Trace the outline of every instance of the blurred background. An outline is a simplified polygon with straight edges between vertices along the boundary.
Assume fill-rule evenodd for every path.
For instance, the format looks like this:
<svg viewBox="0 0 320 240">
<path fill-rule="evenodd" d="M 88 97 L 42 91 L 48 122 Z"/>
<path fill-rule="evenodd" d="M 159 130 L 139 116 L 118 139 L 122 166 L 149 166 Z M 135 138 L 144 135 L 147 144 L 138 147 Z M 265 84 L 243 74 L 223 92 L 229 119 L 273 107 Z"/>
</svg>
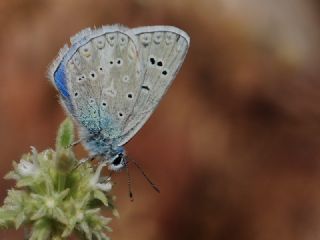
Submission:
<svg viewBox="0 0 320 240">
<path fill-rule="evenodd" d="M 46 77 L 48 66 L 68 39 L 83 28 L 118 23 L 131 27 L 156 24 L 176 26 L 186 31 L 191 37 L 191 46 L 185 62 L 176 80 L 154 114 L 144 127 L 127 146 L 128 155 L 137 160 L 161 190 L 160 195 L 153 191 L 137 169 L 131 168 L 135 200 L 132 204 L 128 198 L 126 176 L 124 172 L 114 177 L 117 184 L 114 189 L 121 218 L 112 221 L 112 239 L 167 240 L 175 239 L 228 240 L 267 240 L 271 239 L 292 240 L 307 240 L 320 239 L 320 29 L 320 6 L 317 0 L 149 0 L 124 0 L 118 1 L 90 0 L 0 0 L 0 128 L 1 178 L 10 170 L 13 160 L 19 160 L 22 154 L 29 151 L 31 145 L 40 150 L 53 146 L 57 127 L 66 116 L 57 100 L 57 93 Z M 23 233 L 18 231 L 0 231 L 0 239 L 22 239 Z M 9 187 L 13 187 L 13 182 L 0 180 L 0 197 L 1 205 Z M 85 154 L 79 147 L 79 154 Z"/>
</svg>

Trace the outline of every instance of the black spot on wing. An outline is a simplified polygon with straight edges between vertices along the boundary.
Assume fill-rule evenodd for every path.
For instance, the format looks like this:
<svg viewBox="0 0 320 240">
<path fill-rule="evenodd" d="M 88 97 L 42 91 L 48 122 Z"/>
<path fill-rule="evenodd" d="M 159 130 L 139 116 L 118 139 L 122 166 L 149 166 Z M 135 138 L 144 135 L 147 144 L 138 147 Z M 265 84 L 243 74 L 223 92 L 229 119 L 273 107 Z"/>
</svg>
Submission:
<svg viewBox="0 0 320 240">
<path fill-rule="evenodd" d="M 141 88 L 149 91 L 150 89 L 148 86 L 142 85 Z"/>
</svg>

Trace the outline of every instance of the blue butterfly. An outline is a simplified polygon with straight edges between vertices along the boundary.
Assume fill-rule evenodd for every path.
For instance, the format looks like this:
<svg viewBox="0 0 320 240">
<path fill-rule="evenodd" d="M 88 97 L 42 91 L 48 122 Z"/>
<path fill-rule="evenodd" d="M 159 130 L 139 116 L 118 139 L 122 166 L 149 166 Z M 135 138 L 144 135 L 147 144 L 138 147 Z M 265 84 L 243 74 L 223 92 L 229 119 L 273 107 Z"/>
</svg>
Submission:
<svg viewBox="0 0 320 240">
<path fill-rule="evenodd" d="M 190 42 L 189 36 L 183 31 L 175 27 L 169 26 L 152 26 L 129 29 L 118 25 L 114 25 L 92 30 L 87 28 L 71 38 L 71 46 L 62 48 L 57 58 L 50 67 L 49 76 L 52 82 L 59 92 L 62 104 L 78 125 L 81 141 L 92 157 L 98 157 L 107 164 L 110 170 L 117 171 L 126 166 L 127 162 L 125 150 L 123 145 L 129 141 L 146 122 L 173 81 L 185 58 Z"/>
</svg>

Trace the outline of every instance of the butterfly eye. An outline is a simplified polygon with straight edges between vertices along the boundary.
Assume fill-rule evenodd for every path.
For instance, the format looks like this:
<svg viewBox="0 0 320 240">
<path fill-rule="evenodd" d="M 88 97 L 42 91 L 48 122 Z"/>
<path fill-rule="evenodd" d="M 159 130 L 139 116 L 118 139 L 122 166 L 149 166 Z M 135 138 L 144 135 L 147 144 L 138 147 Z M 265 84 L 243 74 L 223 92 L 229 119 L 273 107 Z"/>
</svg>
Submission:
<svg viewBox="0 0 320 240">
<path fill-rule="evenodd" d="M 75 97 L 79 97 L 79 93 L 76 91 L 75 90 L 74 95 Z"/>
<path fill-rule="evenodd" d="M 116 166 L 120 164 L 122 159 L 122 158 L 123 157 L 119 156 L 111 163 Z"/>
</svg>

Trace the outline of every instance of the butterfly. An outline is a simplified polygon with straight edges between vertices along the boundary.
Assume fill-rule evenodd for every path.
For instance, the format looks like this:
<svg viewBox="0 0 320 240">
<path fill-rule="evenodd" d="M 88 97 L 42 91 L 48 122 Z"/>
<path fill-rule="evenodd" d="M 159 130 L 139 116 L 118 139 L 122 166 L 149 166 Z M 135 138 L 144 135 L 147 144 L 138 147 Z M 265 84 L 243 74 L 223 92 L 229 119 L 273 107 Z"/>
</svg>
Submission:
<svg viewBox="0 0 320 240">
<path fill-rule="evenodd" d="M 169 87 L 183 63 L 190 44 L 190 38 L 184 31 L 172 26 L 151 26 L 134 28 L 130 29 L 119 25 L 112 25 L 94 29 L 86 28 L 70 39 L 71 47 L 65 45 L 60 51 L 49 70 L 49 77 L 59 93 L 62 104 L 68 114 L 72 117 L 79 127 L 79 133 L 81 141 L 92 157 L 98 156 L 107 164 L 109 169 L 113 171 L 118 171 L 126 167 L 127 161 L 124 145 L 135 135 L 148 119 Z"/>
</svg>

